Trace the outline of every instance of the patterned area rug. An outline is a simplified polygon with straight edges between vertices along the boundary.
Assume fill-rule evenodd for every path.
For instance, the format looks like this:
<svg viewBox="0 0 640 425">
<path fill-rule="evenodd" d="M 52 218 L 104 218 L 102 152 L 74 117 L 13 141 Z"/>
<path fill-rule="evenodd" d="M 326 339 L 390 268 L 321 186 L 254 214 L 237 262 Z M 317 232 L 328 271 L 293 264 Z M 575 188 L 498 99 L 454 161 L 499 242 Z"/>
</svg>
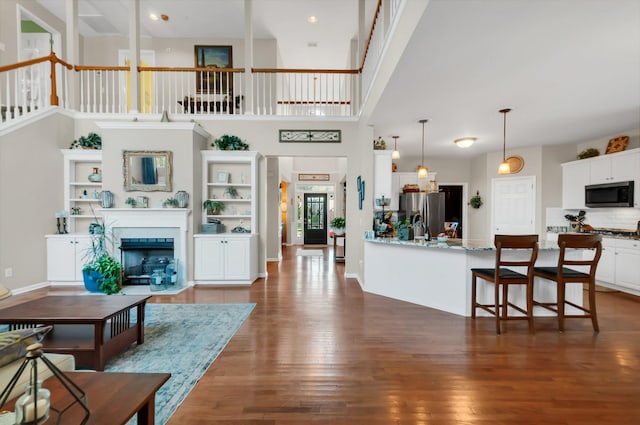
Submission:
<svg viewBox="0 0 640 425">
<path fill-rule="evenodd" d="M 323 256 L 323 252 L 322 250 L 308 249 L 299 249 L 295 252 L 297 256 Z"/>
<path fill-rule="evenodd" d="M 164 425 L 200 378 L 220 353 L 254 308 L 256 304 L 147 304 L 145 314 L 145 342 L 140 346 L 133 344 L 129 349 L 108 362 L 105 370 L 111 372 L 171 372 L 171 377 L 160 389 L 156 395 L 155 404 L 156 424 Z M 136 424 L 135 416 L 128 424 Z"/>
</svg>

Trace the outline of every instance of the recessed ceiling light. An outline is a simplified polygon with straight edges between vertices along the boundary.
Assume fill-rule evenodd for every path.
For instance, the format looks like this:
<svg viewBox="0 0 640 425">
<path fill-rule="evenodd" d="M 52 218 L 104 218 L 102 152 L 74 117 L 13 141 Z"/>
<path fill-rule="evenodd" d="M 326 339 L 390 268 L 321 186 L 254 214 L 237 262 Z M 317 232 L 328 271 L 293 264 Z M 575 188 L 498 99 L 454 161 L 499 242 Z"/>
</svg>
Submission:
<svg viewBox="0 0 640 425">
<path fill-rule="evenodd" d="M 313 16 L 311 16 L 306 20 L 310 23 L 316 23 L 318 19 L 316 18 L 318 17 L 311 15 Z"/>
</svg>

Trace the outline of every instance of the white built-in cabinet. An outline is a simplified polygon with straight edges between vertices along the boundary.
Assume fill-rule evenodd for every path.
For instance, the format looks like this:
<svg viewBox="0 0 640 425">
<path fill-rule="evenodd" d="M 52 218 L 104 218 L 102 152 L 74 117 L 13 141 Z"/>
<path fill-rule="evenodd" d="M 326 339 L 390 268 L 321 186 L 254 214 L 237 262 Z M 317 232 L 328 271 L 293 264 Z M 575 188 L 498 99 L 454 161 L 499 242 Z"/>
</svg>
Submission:
<svg viewBox="0 0 640 425">
<path fill-rule="evenodd" d="M 630 150 L 566 163 L 562 164 L 563 183 L 562 190 L 562 208 L 567 209 L 575 209 L 584 208 L 584 191 L 586 185 L 630 181 L 634 181 L 634 207 L 640 208 L 640 148 Z"/>
<path fill-rule="evenodd" d="M 194 279 L 197 284 L 250 284 L 257 279 L 258 249 L 258 201 L 259 197 L 258 186 L 258 162 L 261 155 L 255 151 L 226 151 L 208 150 L 202 152 L 203 188 L 202 200 L 213 199 L 224 202 L 225 208 L 220 214 L 210 215 L 203 209 L 203 224 L 212 219 L 218 219 L 224 226 L 224 233 L 208 234 L 194 234 Z M 248 233 L 238 233 L 233 230 L 242 227 Z M 236 195 L 230 195 L 230 188 L 235 189 Z"/>
<path fill-rule="evenodd" d="M 565 209 L 581 209 L 585 208 L 585 192 L 584 188 L 589 180 L 590 166 L 586 160 L 581 160 L 568 163 L 562 164 L 562 207 Z"/>
<path fill-rule="evenodd" d="M 194 278 L 197 283 L 230 284 L 251 284 L 257 277 L 257 235 L 248 234 L 244 235 L 206 235 L 200 234 L 194 236 L 195 242 L 195 261 Z"/>
<path fill-rule="evenodd" d="M 100 206 L 99 194 L 102 190 L 102 182 L 90 182 L 89 177 L 96 169 L 101 175 L 102 165 L 102 151 L 91 149 L 62 149 L 64 160 L 64 208 L 67 214 L 67 229 L 69 233 L 88 233 L 89 226 L 95 219 L 94 215 L 99 216 L 98 210 Z M 75 208 L 79 209 L 79 213 L 74 212 Z"/>
<path fill-rule="evenodd" d="M 85 263 L 85 258 L 90 248 L 91 240 L 89 235 L 75 235 L 68 234 L 64 235 L 46 235 L 47 259 L 47 280 L 50 282 L 80 282 L 83 280 L 82 273 L 82 268 Z"/>
<path fill-rule="evenodd" d="M 596 279 L 599 284 L 633 294 L 640 295 L 640 273 L 638 273 L 638 264 L 640 264 L 640 241 L 628 239 L 603 238 L 603 252 L 596 271 Z"/>
</svg>

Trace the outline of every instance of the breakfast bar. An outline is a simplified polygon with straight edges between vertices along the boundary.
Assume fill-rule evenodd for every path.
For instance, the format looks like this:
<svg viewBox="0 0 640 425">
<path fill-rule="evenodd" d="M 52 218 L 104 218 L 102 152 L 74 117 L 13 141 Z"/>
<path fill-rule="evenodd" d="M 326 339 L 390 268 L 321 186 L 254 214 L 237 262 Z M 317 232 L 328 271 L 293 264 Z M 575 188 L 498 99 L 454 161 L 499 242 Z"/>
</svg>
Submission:
<svg viewBox="0 0 640 425">
<path fill-rule="evenodd" d="M 363 291 L 413 303 L 467 317 L 471 316 L 471 267 L 495 267 L 495 248 L 492 242 L 466 239 L 450 239 L 444 242 L 430 241 L 426 242 L 402 241 L 390 238 L 365 239 L 364 256 L 364 278 Z M 557 264 L 559 248 L 556 242 L 549 242 L 540 240 L 536 266 L 552 266 Z M 556 285 L 545 282 L 540 284 L 536 280 L 534 298 L 541 301 L 553 301 L 556 296 Z M 578 305 L 583 305 L 582 284 L 567 284 L 566 298 Z M 526 305 L 526 296 L 524 287 L 510 287 L 510 300 L 518 305 Z M 492 300 L 494 287 L 479 280 L 478 287 L 478 301 Z M 536 306 L 533 314 L 537 316 L 548 316 L 552 313 Z M 567 313 L 579 310 L 567 307 Z M 484 312 L 478 311 L 478 315 L 489 315 Z"/>
</svg>

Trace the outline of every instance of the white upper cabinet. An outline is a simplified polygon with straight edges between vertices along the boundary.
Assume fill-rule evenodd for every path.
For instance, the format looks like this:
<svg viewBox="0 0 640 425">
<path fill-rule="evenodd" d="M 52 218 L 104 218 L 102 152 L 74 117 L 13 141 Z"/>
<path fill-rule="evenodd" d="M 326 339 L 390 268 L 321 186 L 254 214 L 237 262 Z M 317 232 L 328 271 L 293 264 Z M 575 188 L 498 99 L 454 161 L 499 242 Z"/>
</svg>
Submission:
<svg viewBox="0 0 640 425">
<path fill-rule="evenodd" d="M 638 178 L 638 153 L 630 153 L 625 152 L 617 154 L 611 154 L 593 158 L 590 162 L 590 184 L 612 183 L 617 182 L 634 180 Z"/>
<path fill-rule="evenodd" d="M 585 207 L 585 186 L 589 180 L 590 169 L 589 164 L 586 160 L 583 160 L 562 164 L 562 176 L 563 180 L 562 193 L 562 207 L 565 209 L 580 209 Z"/>
</svg>

